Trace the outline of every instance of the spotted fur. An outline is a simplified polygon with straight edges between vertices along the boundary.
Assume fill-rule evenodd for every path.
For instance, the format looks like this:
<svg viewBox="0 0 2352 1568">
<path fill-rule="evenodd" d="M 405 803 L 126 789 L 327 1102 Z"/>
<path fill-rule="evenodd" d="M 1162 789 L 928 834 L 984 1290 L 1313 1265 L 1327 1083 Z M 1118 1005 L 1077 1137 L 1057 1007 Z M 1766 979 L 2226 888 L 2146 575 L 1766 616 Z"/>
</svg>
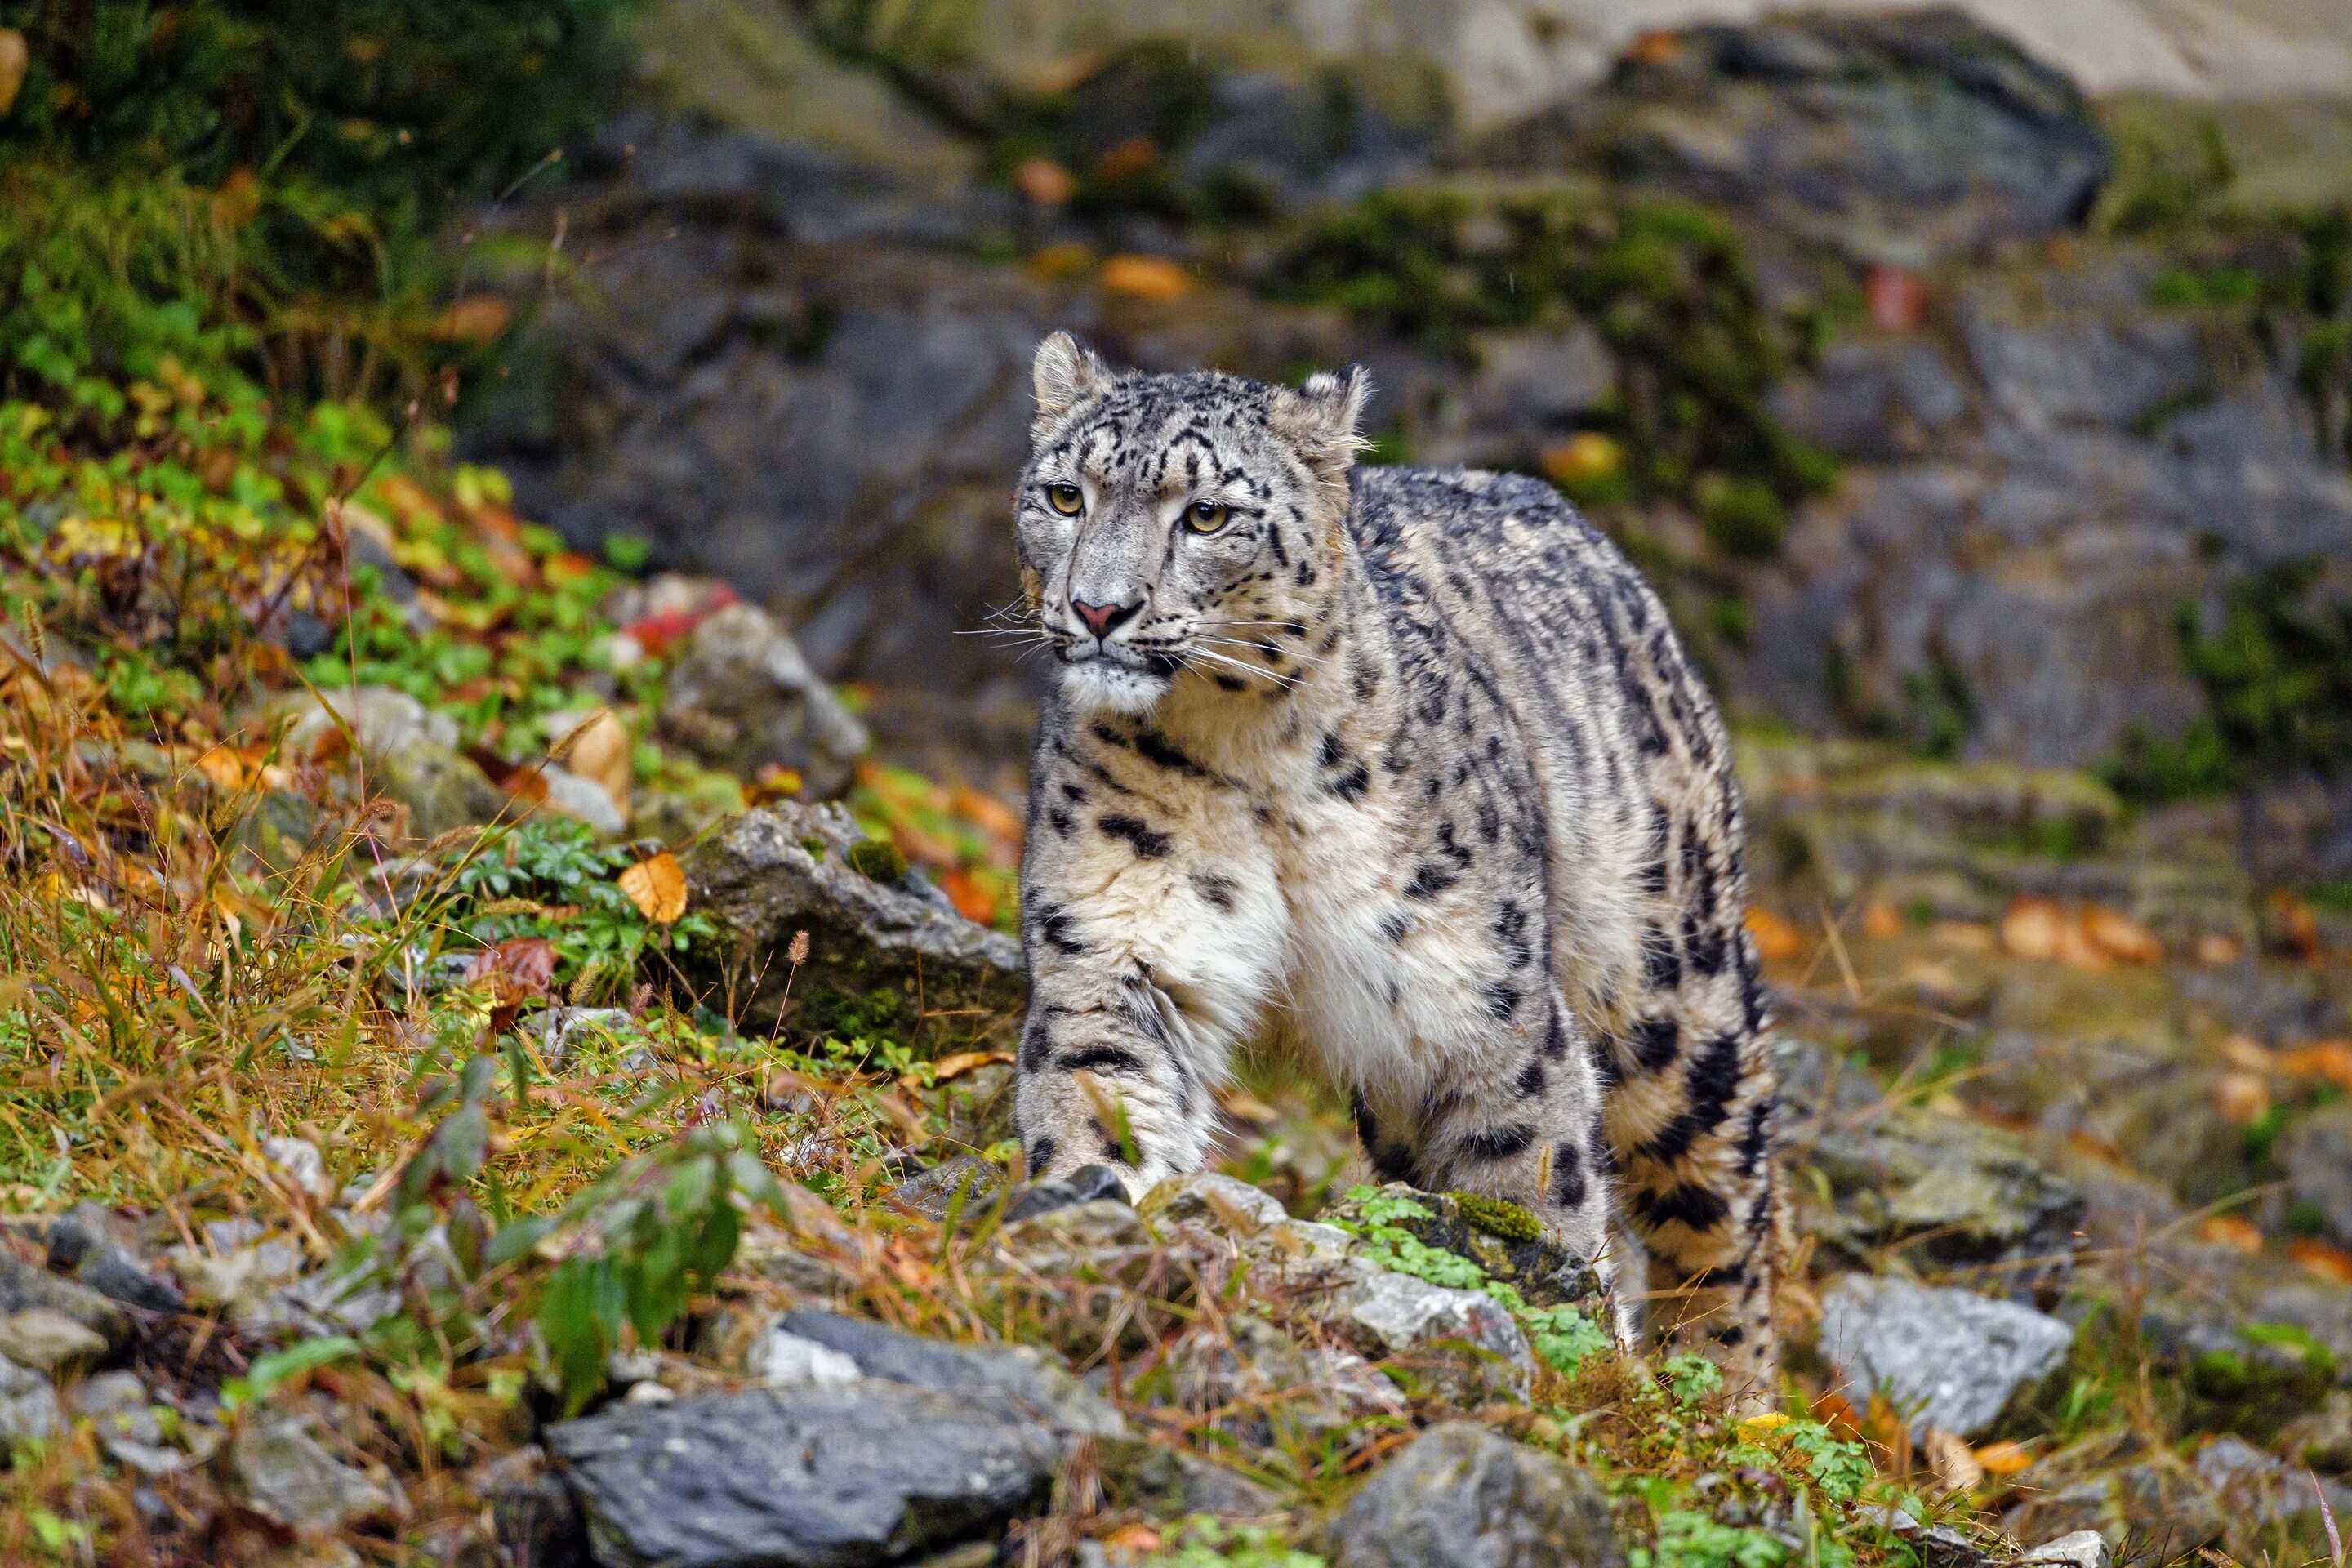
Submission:
<svg viewBox="0 0 2352 1568">
<path fill-rule="evenodd" d="M 1614 1281 L 1623 1333 L 1645 1294 L 1667 1329 L 1711 1348 L 1751 1403 L 1770 1397 L 1778 1370 L 1769 1306 L 1778 1237 L 1765 998 L 1744 920 L 1741 814 L 1722 725 L 1652 592 L 1624 558 L 1546 485 L 1518 476 L 1354 467 L 1365 377 L 1318 375 L 1295 391 L 1212 374 L 1120 376 L 1061 333 L 1038 351 L 1033 454 L 1016 495 L 1020 561 L 1031 606 L 1061 666 L 1036 741 L 1023 897 L 1033 994 L 1020 1049 L 1019 1121 L 1034 1174 L 1109 1163 L 1134 1191 L 1202 1163 L 1219 1125 L 1215 1092 L 1235 1048 L 1256 1038 L 1288 1043 L 1352 1096 L 1366 1156 L 1386 1176 L 1517 1199 Z M 1646 1246 L 1612 1247 L 1612 1214 Z"/>
</svg>

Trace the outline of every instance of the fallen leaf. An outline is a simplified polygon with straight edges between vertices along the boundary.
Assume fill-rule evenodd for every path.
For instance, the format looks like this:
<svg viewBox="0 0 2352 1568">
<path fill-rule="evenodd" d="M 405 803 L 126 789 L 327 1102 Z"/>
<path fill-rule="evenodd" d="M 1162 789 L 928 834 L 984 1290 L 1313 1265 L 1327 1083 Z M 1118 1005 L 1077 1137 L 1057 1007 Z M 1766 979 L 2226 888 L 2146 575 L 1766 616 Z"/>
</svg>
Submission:
<svg viewBox="0 0 2352 1568">
<path fill-rule="evenodd" d="M 1864 907 L 1860 922 L 1863 934 L 1874 939 L 1886 940 L 1903 935 L 1905 921 L 1902 912 L 1893 905 L 1883 902 L 1874 902 Z"/>
<path fill-rule="evenodd" d="M 1880 264 L 1872 266 L 1864 277 L 1864 290 L 1865 307 L 1873 323 L 1886 331 L 1908 331 L 1917 327 L 1925 310 L 1928 293 L 1924 280 L 1916 273 L 1898 267 Z"/>
<path fill-rule="evenodd" d="M 1804 949 L 1803 940 L 1796 926 L 1764 907 L 1751 905 L 1746 912 L 1745 922 L 1760 959 L 1767 963 L 1792 960 L 1801 956 Z"/>
<path fill-rule="evenodd" d="M 985 1066 L 1011 1062 L 1015 1059 L 1011 1053 L 995 1051 L 958 1052 L 937 1059 L 932 1063 L 932 1078 L 934 1082 L 946 1082 Z"/>
<path fill-rule="evenodd" d="M 549 940 L 540 937 L 520 937 L 505 941 L 473 956 L 466 971 L 467 980 L 488 983 L 493 999 L 491 1027 L 495 1033 L 511 1028 L 523 1003 L 548 994 L 558 958 Z"/>
<path fill-rule="evenodd" d="M 950 795 L 950 809 L 992 836 L 1018 844 L 1024 836 L 1024 825 L 1019 813 L 999 798 L 966 785 L 958 785 Z"/>
<path fill-rule="evenodd" d="M 1941 920 L 1931 930 L 1931 936 L 1938 944 L 1970 952 L 1990 952 L 1998 943 L 1997 934 L 1991 927 L 1980 923 Z"/>
<path fill-rule="evenodd" d="M 2223 1038 L 2217 1048 L 2222 1058 L 2232 1066 L 2246 1071 L 2260 1073 L 2281 1070 L 2278 1058 L 2252 1037 L 2242 1034 L 2232 1034 Z"/>
<path fill-rule="evenodd" d="M 2216 1111 L 2226 1121 L 2234 1126 L 2246 1127 L 2259 1121 L 2272 1110 L 2272 1098 L 2267 1079 L 2260 1073 L 2234 1070 L 2219 1075 L 2211 1086 L 2211 1097 Z"/>
<path fill-rule="evenodd" d="M 1663 66 L 1674 62 L 1683 53 L 1683 40 L 1672 30 L 1654 30 L 1638 35 L 1627 47 L 1626 58 L 1635 63 L 1652 66 Z"/>
<path fill-rule="evenodd" d="M 1014 183 L 1023 195 L 1041 205 L 1058 206 L 1069 201 L 1076 193 L 1076 182 L 1067 170 L 1052 159 L 1033 155 L 1022 161 L 1015 171 Z"/>
<path fill-rule="evenodd" d="M 2315 1240 L 2303 1239 L 2291 1242 L 2287 1249 L 2289 1258 L 2313 1273 L 2341 1284 L 2352 1284 L 2352 1252 Z"/>
<path fill-rule="evenodd" d="M 241 787 L 247 774 L 242 758 L 234 748 L 215 745 L 194 759 L 194 766 L 215 787 L 226 791 L 235 791 Z"/>
<path fill-rule="evenodd" d="M 1538 458 L 1545 474 L 1557 484 L 1572 486 L 1605 480 L 1619 472 L 1623 465 L 1623 448 L 1615 439 L 1601 432 L 1585 430 L 1543 450 Z"/>
<path fill-rule="evenodd" d="M 1098 156 L 1096 163 L 1096 174 L 1105 180 L 1117 180 L 1142 174 L 1156 166 L 1160 160 L 1160 149 L 1150 136 L 1139 134 L 1129 138 L 1112 146 Z"/>
<path fill-rule="evenodd" d="M 1106 1551 L 1129 1555 L 1147 1556 L 1159 1552 L 1162 1545 L 1162 1538 L 1160 1532 L 1150 1525 L 1139 1521 L 1123 1525 L 1101 1539 L 1101 1545 Z"/>
<path fill-rule="evenodd" d="M 632 866 L 621 873 L 617 882 L 646 919 L 659 924 L 672 924 L 685 913 L 688 901 L 688 888 L 681 866 L 674 855 L 665 851 Z"/>
<path fill-rule="evenodd" d="M 569 736 L 564 764 L 573 773 L 600 785 L 625 818 L 630 814 L 633 767 L 632 742 L 625 724 L 608 710 L 600 711 Z"/>
<path fill-rule="evenodd" d="M 2316 956 L 2319 946 L 2316 912 L 2309 903 L 2286 888 L 2273 889 L 2263 910 L 2265 943 L 2274 951 L 2305 961 Z"/>
<path fill-rule="evenodd" d="M 2026 896 L 2014 900 L 2000 919 L 1999 932 L 2002 947 L 2014 957 L 2044 961 L 2056 957 L 2063 930 L 2068 925 L 2061 907 L 2047 898 Z"/>
<path fill-rule="evenodd" d="M 2232 1213 L 2209 1215 L 2200 1223 L 2198 1233 L 2200 1239 L 2210 1244 L 2226 1247 L 2249 1256 L 2260 1256 L 2264 1249 L 2264 1239 L 2260 1229 L 2242 1216 Z"/>
<path fill-rule="evenodd" d="M 747 805 L 761 806 L 780 799 L 796 799 L 804 792 L 804 777 L 799 770 L 771 763 L 762 766 L 755 779 L 745 786 L 744 794 Z"/>
<path fill-rule="evenodd" d="M 1279 1120 L 1279 1114 L 1274 1108 L 1256 1097 L 1238 1088 L 1228 1088 L 1220 1095 L 1221 1106 L 1227 1115 L 1234 1120 L 1259 1126 L 1268 1126 Z"/>
<path fill-rule="evenodd" d="M 1104 262 L 1098 280 L 1108 292 L 1150 300 L 1171 301 L 1183 298 L 1193 287 L 1191 277 L 1180 264 L 1160 257 L 1130 254 L 1113 256 Z"/>
<path fill-rule="evenodd" d="M 2241 948 L 2237 940 L 2225 935 L 2208 933 L 2197 938 L 2194 946 L 2194 955 L 2199 963 L 2222 965 L 2235 963 L 2241 956 Z"/>
<path fill-rule="evenodd" d="M 2012 1440 L 2000 1440 L 1975 1449 L 1976 1462 L 1987 1475 L 2002 1478 L 2021 1472 L 2033 1463 L 2033 1456 L 2023 1445 Z"/>
<path fill-rule="evenodd" d="M 29 49 L 23 33 L 14 28 L 0 29 L 0 115 L 5 115 L 12 106 L 20 89 L 29 67 Z"/>
<path fill-rule="evenodd" d="M 981 925 L 993 924 L 998 910 L 998 899 L 993 891 L 982 885 L 962 868 L 946 871 L 940 878 L 940 887 L 959 912 L 969 921 Z"/>
<path fill-rule="evenodd" d="M 1970 1447 L 1960 1436 L 1940 1426 L 1930 1426 L 1922 1446 L 1927 1467 L 1946 1491 L 1959 1493 L 1970 1492 L 1982 1484 L 1987 1476 Z"/>
<path fill-rule="evenodd" d="M 1095 270 L 1096 254 L 1089 247 L 1075 242 L 1063 242 L 1042 247 L 1028 258 L 1024 268 L 1031 277 L 1045 280 L 1064 280 L 1084 278 Z"/>
<path fill-rule="evenodd" d="M 2104 953 L 2121 962 L 2140 964 L 2160 964 L 2165 954 L 2161 942 L 2147 927 L 2116 910 L 2095 905 L 2084 908 L 2080 920 L 2084 935 Z"/>
<path fill-rule="evenodd" d="M 2276 1053 L 2273 1058 L 2278 1069 L 2294 1075 L 2322 1077 L 2342 1088 L 2352 1090 L 2352 1043 L 2342 1041 L 2323 1041 L 2313 1045 Z"/>
<path fill-rule="evenodd" d="M 437 342 L 486 343 L 502 335 L 512 320 L 512 308 L 505 299 L 496 294 L 476 293 L 456 300 L 442 310 L 425 329 L 425 335 Z"/>
</svg>

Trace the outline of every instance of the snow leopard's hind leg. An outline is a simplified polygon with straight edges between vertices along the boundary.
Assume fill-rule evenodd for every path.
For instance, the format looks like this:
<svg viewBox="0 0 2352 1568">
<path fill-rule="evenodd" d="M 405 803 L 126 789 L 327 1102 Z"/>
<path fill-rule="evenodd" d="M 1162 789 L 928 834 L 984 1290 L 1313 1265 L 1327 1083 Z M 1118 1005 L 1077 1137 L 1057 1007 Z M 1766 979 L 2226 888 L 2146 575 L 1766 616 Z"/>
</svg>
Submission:
<svg viewBox="0 0 2352 1568">
<path fill-rule="evenodd" d="M 1740 1408 L 1765 1410 L 1779 1399 L 1779 1345 L 1772 1308 L 1786 1230 L 1775 1161 L 1777 1092 L 1768 1030 L 1767 994 L 1745 921 L 1747 897 L 1741 816 L 1727 740 L 1676 649 L 1660 640 L 1640 649 L 1633 684 L 1648 700 L 1645 770 L 1652 793 L 1651 838 L 1642 876 L 1648 904 L 1638 979 L 1601 1058 L 1610 1084 L 1605 1116 L 1624 1215 L 1650 1253 L 1648 1304 L 1652 1324 L 1679 1344 L 1706 1351 L 1724 1370 L 1727 1389 Z"/>
<path fill-rule="evenodd" d="M 1368 1157 L 1380 1176 L 1431 1191 L 1457 1190 L 1506 1199 L 1524 1206 L 1578 1259 L 1588 1260 L 1612 1313 L 1612 1331 L 1629 1348 L 1638 1331 L 1638 1311 L 1621 1284 L 1608 1172 L 1612 1156 L 1601 1129 L 1601 1082 L 1586 1034 L 1555 989 L 1542 1019 L 1526 1031 L 1504 1034 L 1493 1054 L 1454 1070 L 1415 1100 L 1360 1091 L 1354 1104 L 1357 1131 Z"/>
</svg>

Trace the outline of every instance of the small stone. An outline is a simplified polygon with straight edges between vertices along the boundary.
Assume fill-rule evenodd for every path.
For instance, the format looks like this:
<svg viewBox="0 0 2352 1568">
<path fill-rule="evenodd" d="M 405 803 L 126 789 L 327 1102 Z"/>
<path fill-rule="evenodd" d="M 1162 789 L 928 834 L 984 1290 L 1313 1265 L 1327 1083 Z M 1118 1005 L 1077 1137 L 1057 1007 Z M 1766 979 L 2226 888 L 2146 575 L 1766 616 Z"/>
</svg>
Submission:
<svg viewBox="0 0 2352 1568">
<path fill-rule="evenodd" d="M 573 773 L 558 763 L 548 763 L 541 765 L 539 774 L 547 786 L 546 808 L 583 822 L 603 835 L 615 837 L 627 830 L 628 818 L 614 797 L 600 784 Z"/>
<path fill-rule="evenodd" d="M 2057 1568 L 2109 1568 L 2113 1554 L 2104 1536 L 2096 1531 L 2079 1531 L 2061 1536 L 2026 1552 L 2019 1561 L 2019 1568 L 2046 1564 Z"/>
<path fill-rule="evenodd" d="M 1334 1568 L 1621 1568 L 1626 1559 L 1615 1538 L 1604 1497 L 1582 1471 L 1471 1423 L 1453 1423 L 1430 1428 L 1360 1488 L 1329 1533 Z"/>
<path fill-rule="evenodd" d="M 1906 1280 L 1849 1274 L 1839 1279 L 1824 1296 L 1821 1346 L 1858 1405 L 1883 1390 L 1896 1407 L 1906 1413 L 1915 1441 L 1924 1443 L 1932 1426 L 1973 1438 L 1993 1425 L 2014 1395 L 2055 1370 L 2065 1357 L 2074 1331 L 2069 1325 L 2032 1309 L 1955 1289 L 1925 1287 Z"/>
<path fill-rule="evenodd" d="M 179 1311 L 184 1305 L 184 1296 L 171 1281 L 150 1268 L 147 1260 L 122 1239 L 129 1228 L 96 1204 L 83 1203 L 50 1223 L 47 1234 L 47 1267 L 113 1300 L 149 1311 Z"/>
<path fill-rule="evenodd" d="M 1507 1310 L 1483 1292 L 1436 1286 L 1415 1277 L 1368 1268 L 1355 1286 L 1341 1295 L 1336 1325 L 1370 1356 L 1387 1361 L 1389 1374 L 1404 1384 L 1468 1408 L 1496 1399 L 1525 1401 L 1531 1386 L 1535 1361 L 1525 1335 Z"/>
<path fill-rule="evenodd" d="M 967 1155 L 950 1160 L 903 1181 L 889 1194 L 892 1201 L 936 1222 L 944 1222 L 960 1192 L 963 1194 L 961 1214 L 967 1221 L 986 1213 L 1006 1184 L 1003 1171 L 987 1160 Z"/>
<path fill-rule="evenodd" d="M 299 1191 L 322 1203 L 332 1203 L 337 1192 L 321 1152 L 307 1139 L 282 1135 L 264 1139 L 263 1154 Z"/>
<path fill-rule="evenodd" d="M 129 1334 L 130 1318 L 120 1305 L 89 1286 L 61 1278 L 35 1264 L 25 1262 L 5 1248 L 0 1248 L 0 1313 L 12 1313 L 32 1309 L 45 1309 L 59 1312 L 100 1335 L 110 1349 L 119 1346 Z"/>
<path fill-rule="evenodd" d="M 805 1384 L 836 1385 L 856 1383 L 863 1374 L 856 1360 L 822 1343 L 800 1337 L 772 1323 L 755 1339 L 747 1358 L 747 1370 L 770 1387 L 784 1387 Z"/>
<path fill-rule="evenodd" d="M 1277 1199 L 1252 1184 L 1213 1172 L 1200 1172 L 1162 1181 L 1143 1196 L 1137 1205 L 1139 1214 L 1156 1223 L 1199 1222 L 1243 1238 L 1273 1226 L 1287 1222 L 1289 1215 Z"/>
<path fill-rule="evenodd" d="M 391 1514 L 398 1508 L 398 1496 L 387 1486 L 333 1457 L 313 1435 L 308 1416 L 267 1412 L 257 1415 L 238 1431 L 231 1445 L 230 1462 L 253 1510 L 300 1534 L 326 1534 L 353 1523 Z"/>
<path fill-rule="evenodd" d="M 1006 1210 L 1006 1223 L 1019 1223 L 1063 1208 L 1105 1201 L 1124 1204 L 1128 1201 L 1127 1190 L 1116 1173 L 1106 1165 L 1091 1164 L 1078 1168 L 1066 1178 L 1051 1178 L 1034 1182 L 1014 1196 Z"/>
<path fill-rule="evenodd" d="M 47 1377 L 0 1356 L 0 1447 L 15 1441 L 49 1439 L 64 1428 L 64 1415 L 54 1387 Z"/>
<path fill-rule="evenodd" d="M 0 1316 L 0 1354 L 21 1365 L 48 1374 L 83 1365 L 104 1354 L 108 1348 L 106 1339 L 62 1312 L 46 1308 L 37 1308 Z"/>
</svg>

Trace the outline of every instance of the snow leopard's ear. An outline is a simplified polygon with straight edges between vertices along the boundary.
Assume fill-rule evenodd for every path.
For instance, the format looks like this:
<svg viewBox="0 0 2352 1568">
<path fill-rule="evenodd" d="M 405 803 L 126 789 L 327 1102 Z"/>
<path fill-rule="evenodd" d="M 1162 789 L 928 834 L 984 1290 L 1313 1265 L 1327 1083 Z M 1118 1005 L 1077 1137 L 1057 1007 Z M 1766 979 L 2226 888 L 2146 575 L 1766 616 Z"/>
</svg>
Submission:
<svg viewBox="0 0 2352 1568">
<path fill-rule="evenodd" d="M 1318 478 L 1328 483 L 1343 479 L 1358 454 L 1370 444 L 1358 431 L 1359 421 L 1372 391 L 1370 374 L 1359 364 L 1340 373 L 1317 373 L 1297 389 L 1276 388 L 1269 410 L 1269 425 L 1293 444 Z"/>
<path fill-rule="evenodd" d="M 1118 378 L 1099 356 L 1078 342 L 1067 331 L 1057 331 L 1042 341 L 1033 361 L 1033 382 L 1037 408 L 1036 424 L 1041 431 L 1083 400 L 1108 389 Z"/>
</svg>

